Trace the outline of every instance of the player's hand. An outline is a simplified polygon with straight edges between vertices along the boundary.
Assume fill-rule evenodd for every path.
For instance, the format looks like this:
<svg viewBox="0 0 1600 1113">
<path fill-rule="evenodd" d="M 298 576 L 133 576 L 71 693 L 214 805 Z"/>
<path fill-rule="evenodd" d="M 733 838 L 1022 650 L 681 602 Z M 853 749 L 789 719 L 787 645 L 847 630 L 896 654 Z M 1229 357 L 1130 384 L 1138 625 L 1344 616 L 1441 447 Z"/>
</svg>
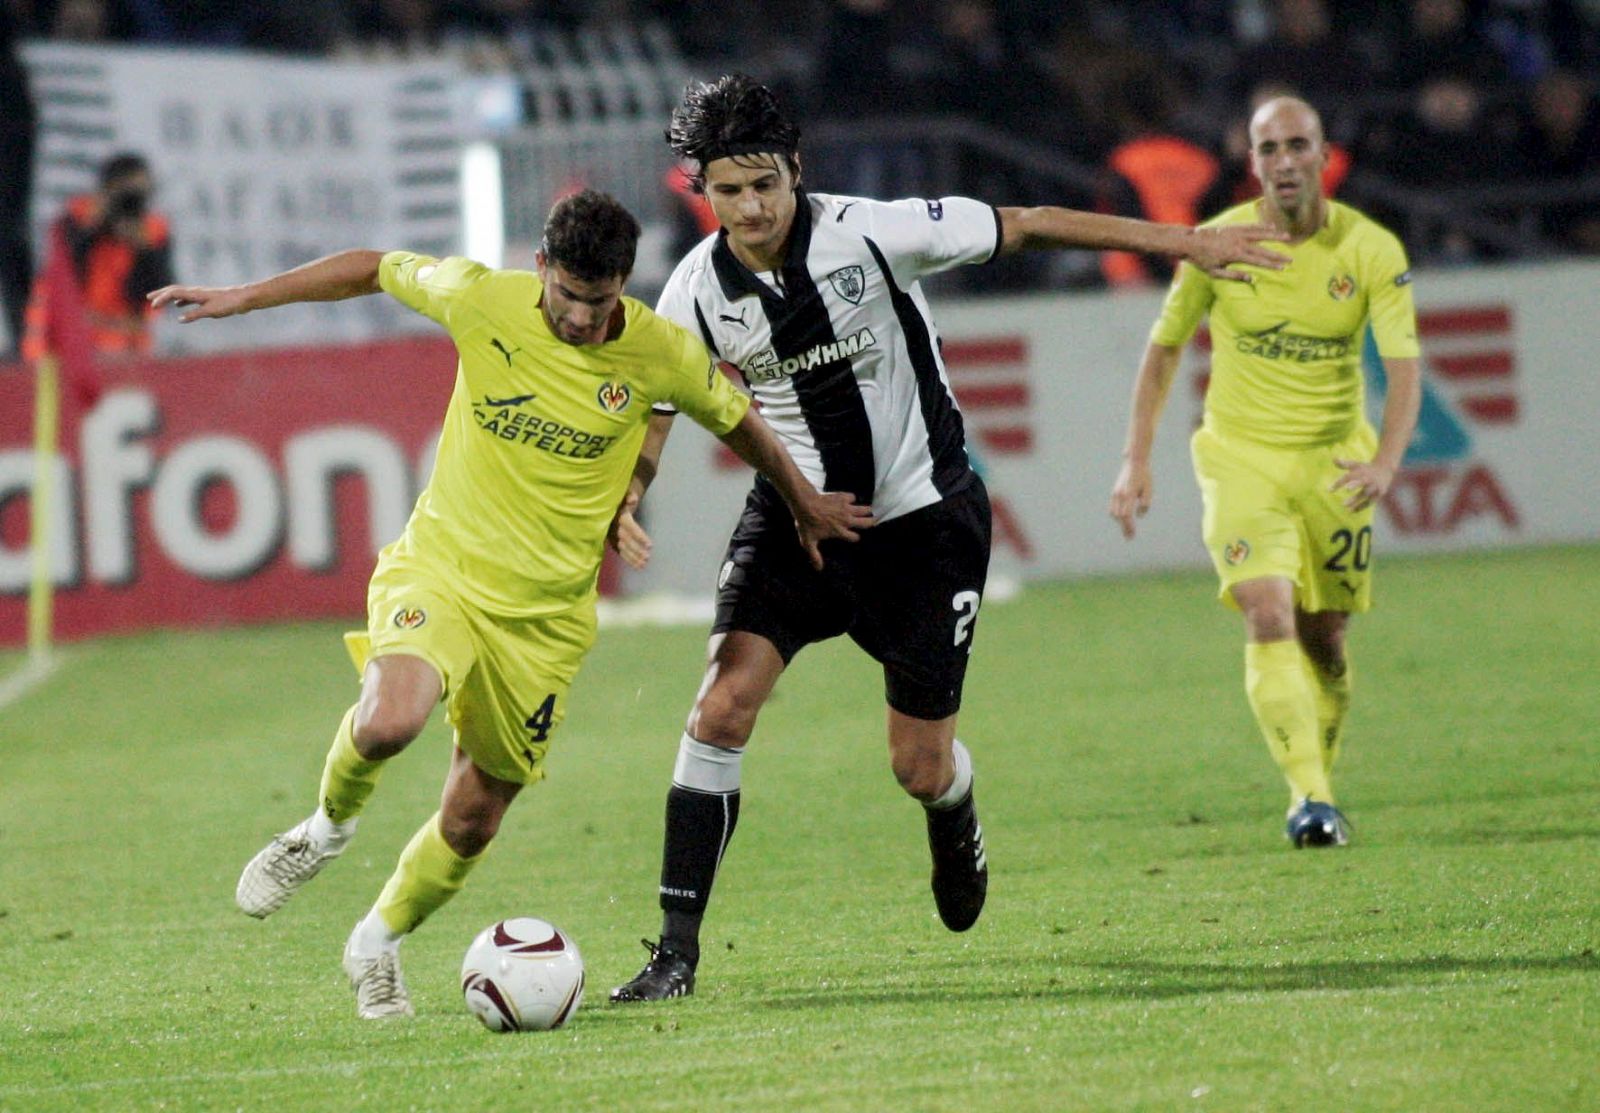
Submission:
<svg viewBox="0 0 1600 1113">
<path fill-rule="evenodd" d="M 607 543 L 628 565 L 636 570 L 643 570 L 648 563 L 653 543 L 651 538 L 634 516 L 640 500 L 638 496 L 630 491 L 619 508 L 608 529 Z"/>
<path fill-rule="evenodd" d="M 1114 483 L 1108 513 L 1120 523 L 1123 536 L 1131 540 L 1135 535 L 1135 518 L 1144 516 L 1150 508 L 1153 498 L 1153 481 L 1148 462 L 1125 460 Z"/>
<path fill-rule="evenodd" d="M 1288 264 L 1288 257 L 1283 253 L 1266 248 L 1263 243 L 1288 241 L 1289 233 L 1261 224 L 1215 226 L 1194 229 L 1186 259 L 1213 278 L 1250 283 L 1254 279 L 1250 271 L 1238 269 L 1241 263 L 1272 270 L 1281 270 Z"/>
<path fill-rule="evenodd" d="M 799 538 L 815 568 L 820 570 L 825 566 L 819 547 L 822 541 L 833 539 L 859 541 L 859 531 L 875 524 L 871 507 L 857 504 L 853 494 L 846 492 L 819 492 L 810 497 L 796 513 L 795 518 Z"/>
<path fill-rule="evenodd" d="M 1348 489 L 1351 493 L 1344 504 L 1347 509 L 1360 510 L 1381 500 L 1386 495 L 1394 480 L 1396 470 L 1373 461 L 1358 461 L 1335 457 L 1334 463 L 1345 472 L 1330 486 L 1332 491 Z"/>
<path fill-rule="evenodd" d="M 212 287 L 170 285 L 148 293 L 147 298 L 152 308 L 161 309 L 171 305 L 187 309 L 177 318 L 184 323 L 207 318 L 221 318 L 247 312 L 252 308 L 248 303 L 247 291 L 242 286 Z"/>
</svg>

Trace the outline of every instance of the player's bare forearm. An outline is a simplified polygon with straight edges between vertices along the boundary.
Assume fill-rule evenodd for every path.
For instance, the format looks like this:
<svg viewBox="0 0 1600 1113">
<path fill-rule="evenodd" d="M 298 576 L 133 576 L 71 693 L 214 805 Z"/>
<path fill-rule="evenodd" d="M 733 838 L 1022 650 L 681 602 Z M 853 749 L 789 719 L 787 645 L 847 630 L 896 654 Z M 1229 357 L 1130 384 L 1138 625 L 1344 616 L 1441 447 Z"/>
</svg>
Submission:
<svg viewBox="0 0 1600 1113">
<path fill-rule="evenodd" d="M 1415 427 L 1420 407 L 1420 365 L 1416 358 L 1395 359 L 1384 358 L 1384 367 L 1388 382 L 1382 429 L 1378 449 L 1371 461 L 1335 457 L 1335 462 L 1343 471 L 1331 489 L 1348 492 L 1344 503 L 1350 509 L 1359 510 L 1384 498 L 1391 486 Z"/>
<path fill-rule="evenodd" d="M 1374 461 L 1392 471 L 1397 470 L 1415 431 L 1421 404 L 1420 361 L 1416 358 L 1383 358 L 1386 381 L 1386 394 L 1379 445 Z"/>
<path fill-rule="evenodd" d="M 211 287 L 170 285 L 147 294 L 151 307 L 158 310 L 170 304 L 185 309 L 179 319 L 184 322 L 207 318 L 225 317 L 292 303 L 340 300 L 379 292 L 378 271 L 383 252 L 361 249 L 353 249 L 326 256 L 262 280 L 237 286 Z"/>
<path fill-rule="evenodd" d="M 639 505 L 657 473 L 661 452 L 672 424 L 674 414 L 652 413 L 628 487 L 608 530 L 607 542 L 630 567 L 641 570 L 647 565 L 653 544 L 648 534 L 636 517 Z"/>
<path fill-rule="evenodd" d="M 1187 259 L 1214 277 L 1249 281 L 1248 273 L 1234 269 L 1238 263 L 1279 270 L 1286 264 L 1286 256 L 1260 245 L 1265 242 L 1286 240 L 1286 233 L 1260 225 L 1230 225 L 1198 229 L 1176 224 L 1165 224 L 1053 206 L 1000 208 L 1002 253 L 1023 250 L 1073 248 L 1128 251 Z"/>
<path fill-rule="evenodd" d="M 858 540 L 858 531 L 873 524 L 870 507 L 857 504 L 852 494 L 844 492 L 818 492 L 797 466 L 756 410 L 752 407 L 734 428 L 719 438 L 738 456 L 772 482 L 793 513 L 801 542 L 816 567 L 822 567 L 822 558 L 817 547 L 819 542 L 831 539 Z"/>
<path fill-rule="evenodd" d="M 1135 520 L 1148 512 L 1153 500 L 1153 481 L 1149 461 L 1159 417 L 1181 356 L 1181 349 L 1150 342 L 1147 347 L 1136 377 L 1122 464 L 1114 484 L 1109 504 L 1109 514 L 1119 522 L 1125 538 L 1132 539 L 1136 531 Z"/>
<path fill-rule="evenodd" d="M 1124 458 L 1148 460 L 1153 446 L 1156 428 L 1181 357 L 1181 349 L 1151 342 L 1147 346 L 1135 380 L 1128 428 L 1123 452 Z"/>
<path fill-rule="evenodd" d="M 648 422 L 644 439 L 635 465 L 631 483 L 641 499 L 656 476 L 664 447 L 672 428 L 675 414 L 653 412 Z"/>
</svg>

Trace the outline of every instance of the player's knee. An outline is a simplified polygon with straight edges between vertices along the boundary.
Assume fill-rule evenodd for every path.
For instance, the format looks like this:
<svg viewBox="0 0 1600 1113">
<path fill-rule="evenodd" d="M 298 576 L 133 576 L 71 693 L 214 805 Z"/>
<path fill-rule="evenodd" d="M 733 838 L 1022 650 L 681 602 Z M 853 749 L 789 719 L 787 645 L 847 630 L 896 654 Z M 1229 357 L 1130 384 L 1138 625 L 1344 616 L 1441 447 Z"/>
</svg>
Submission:
<svg viewBox="0 0 1600 1113">
<path fill-rule="evenodd" d="M 760 700 L 732 685 L 714 685 L 699 697 L 691 714 L 688 733 L 694 738 L 706 744 L 726 748 L 742 747 L 748 742 L 761 706 Z"/>
<path fill-rule="evenodd" d="M 1344 651 L 1344 640 L 1342 631 L 1328 636 L 1311 639 L 1302 639 L 1302 646 L 1306 654 L 1318 670 L 1327 676 L 1336 677 L 1342 676 L 1346 670 Z"/>
<path fill-rule="evenodd" d="M 427 720 L 427 713 L 418 714 L 415 709 L 379 701 L 364 701 L 358 706 L 353 728 L 353 738 L 357 751 L 367 760 L 384 760 L 401 752 L 421 731 Z"/>
<path fill-rule="evenodd" d="M 1254 642 L 1267 642 L 1293 639 L 1296 635 L 1295 619 L 1292 610 L 1267 603 L 1244 607 L 1244 616 L 1250 640 Z"/>
<path fill-rule="evenodd" d="M 462 858 L 473 858 L 484 852 L 497 833 L 503 812 L 488 808 L 468 808 L 455 812 L 447 811 L 440 815 L 440 829 L 442 837 L 453 852 Z"/>
<path fill-rule="evenodd" d="M 891 752 L 891 770 L 901 788 L 910 796 L 924 802 L 937 799 L 948 786 L 950 771 L 947 766 L 929 755 L 918 753 Z"/>
</svg>

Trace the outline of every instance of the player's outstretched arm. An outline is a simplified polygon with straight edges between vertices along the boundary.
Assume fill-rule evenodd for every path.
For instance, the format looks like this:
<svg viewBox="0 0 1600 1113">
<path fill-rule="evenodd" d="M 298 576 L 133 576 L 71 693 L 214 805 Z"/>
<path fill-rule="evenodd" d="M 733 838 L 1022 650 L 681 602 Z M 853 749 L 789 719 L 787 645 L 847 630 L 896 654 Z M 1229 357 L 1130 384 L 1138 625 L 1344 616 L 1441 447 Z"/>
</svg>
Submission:
<svg viewBox="0 0 1600 1113">
<path fill-rule="evenodd" d="M 1181 349 L 1153 343 L 1148 344 L 1136 378 L 1122 463 L 1111 494 L 1109 512 L 1120 524 L 1125 538 L 1132 539 L 1135 534 L 1135 518 L 1145 515 L 1153 501 L 1153 480 L 1150 463 L 1156 428 L 1166 397 L 1180 360 Z"/>
<path fill-rule="evenodd" d="M 874 524 L 870 507 L 856 504 L 853 494 L 845 492 L 818 492 L 801 472 L 756 410 L 752 407 L 734 428 L 719 438 L 731 450 L 775 485 L 794 515 L 800 540 L 815 568 L 822 569 L 824 562 L 818 546 L 820 542 L 828 539 L 859 540 L 859 531 Z"/>
<path fill-rule="evenodd" d="M 1238 266 L 1248 265 L 1277 270 L 1286 266 L 1286 256 L 1261 245 L 1268 242 L 1288 240 L 1288 234 L 1264 225 L 1232 225 L 1195 228 L 1177 224 L 1166 224 L 1052 206 L 1026 208 L 999 207 L 1002 228 L 1001 253 L 1023 250 L 1074 248 L 1129 251 L 1162 255 L 1187 260 L 1214 278 L 1249 282 L 1252 277 Z"/>
<path fill-rule="evenodd" d="M 168 285 L 146 295 L 152 307 L 158 310 L 172 304 L 184 310 L 178 319 L 185 323 L 208 318 L 220 318 L 276 306 L 301 302 L 339 300 L 379 292 L 378 269 L 383 252 L 355 249 L 327 256 L 259 281 L 236 286 L 214 287 Z"/>
<path fill-rule="evenodd" d="M 628 488 L 608 530 L 608 543 L 630 567 L 641 570 L 647 566 L 653 542 L 636 517 L 638 507 L 657 473 L 662 450 L 669 434 L 675 415 L 670 413 L 653 413 L 650 417 L 645 436 Z"/>
</svg>

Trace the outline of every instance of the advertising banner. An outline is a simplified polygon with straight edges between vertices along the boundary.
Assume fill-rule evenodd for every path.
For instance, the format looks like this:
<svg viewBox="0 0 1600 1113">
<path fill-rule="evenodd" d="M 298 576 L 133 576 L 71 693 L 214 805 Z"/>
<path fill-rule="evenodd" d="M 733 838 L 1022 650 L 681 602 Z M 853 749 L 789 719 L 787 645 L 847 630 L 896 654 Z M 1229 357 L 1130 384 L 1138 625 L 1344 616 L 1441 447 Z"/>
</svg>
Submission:
<svg viewBox="0 0 1600 1113">
<path fill-rule="evenodd" d="M 66 428 L 56 469 L 51 549 L 59 636 L 73 638 L 109 631 L 361 613 L 373 555 L 401 530 L 427 474 L 456 362 L 450 341 L 435 335 L 365 344 L 111 365 L 107 394 Z M 1208 566 L 1199 538 L 1200 508 L 1187 442 L 1199 418 L 1208 365 L 1203 334 L 1187 353 L 1167 403 L 1154 454 L 1155 504 L 1129 542 L 1106 513 L 1118 469 L 1133 375 L 1160 300 L 1154 295 L 1107 295 L 950 302 L 938 307 L 950 380 L 964 413 L 973 458 L 988 480 L 995 511 L 994 573 L 1016 579 Z M 1592 434 L 1600 393 L 1590 354 L 1600 347 L 1600 320 L 1592 310 L 1600 264 L 1576 264 L 1418 275 L 1417 291 L 1424 355 L 1424 398 L 1418 429 L 1401 474 L 1377 516 L 1373 551 L 1380 554 L 1600 540 L 1600 507 L 1582 477 L 1600 473 L 1600 444 Z M 625 594 L 710 598 L 725 542 L 749 485 L 749 473 L 690 421 L 680 420 L 643 510 L 655 543 L 649 569 L 622 578 Z M 0 371 L 0 645 L 21 643 L 29 565 L 27 534 L 31 473 L 31 376 Z M 1368 400 L 1375 422 L 1381 406 L 1381 374 L 1368 352 Z"/>
<path fill-rule="evenodd" d="M 57 633 L 63 639 L 156 626 L 188 626 L 314 616 L 360 616 L 375 552 L 398 535 L 431 468 L 439 425 L 452 385 L 457 356 L 449 340 L 415 338 L 333 349 L 282 351 L 115 365 L 108 370 L 106 394 L 65 431 L 55 470 L 51 550 Z M 28 575 L 28 496 L 34 463 L 29 443 L 32 381 L 28 374 L 0 374 L 0 645 L 22 641 Z"/>
</svg>

